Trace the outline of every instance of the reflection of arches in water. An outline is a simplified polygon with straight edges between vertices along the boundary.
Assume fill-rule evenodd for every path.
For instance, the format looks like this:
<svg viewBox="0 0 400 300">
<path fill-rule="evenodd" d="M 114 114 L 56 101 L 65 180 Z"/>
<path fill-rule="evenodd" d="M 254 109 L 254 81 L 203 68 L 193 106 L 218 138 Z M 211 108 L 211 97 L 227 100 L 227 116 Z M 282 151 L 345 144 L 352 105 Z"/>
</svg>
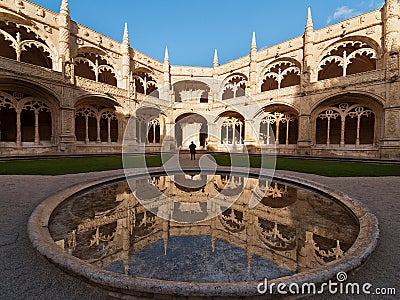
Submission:
<svg viewBox="0 0 400 300">
<path fill-rule="evenodd" d="M 329 238 L 313 233 L 312 238 L 314 242 L 315 253 L 318 258 L 322 259 L 324 263 L 332 262 L 340 258 L 352 245 L 351 243 L 342 242 L 338 240 Z"/>
<path fill-rule="evenodd" d="M 281 208 L 290 206 L 297 201 L 297 189 L 294 188 L 287 185 L 276 182 L 269 183 L 268 179 L 259 179 L 259 183 L 254 190 L 254 193 L 259 200 L 263 205 L 268 206 L 272 208 Z"/>
<path fill-rule="evenodd" d="M 234 233 L 238 233 L 244 231 L 246 227 L 243 220 L 243 212 L 237 210 L 231 209 L 224 209 L 222 214 L 219 215 L 219 219 L 222 225 L 230 232 Z"/>
<path fill-rule="evenodd" d="M 174 202 L 174 207 L 172 217 L 175 222 L 190 223 L 195 223 L 203 220 L 207 218 L 208 214 L 207 209 L 207 203 L 205 202 L 198 203 L 178 202 Z M 195 232 L 193 230 L 193 235 Z"/>
<path fill-rule="evenodd" d="M 135 237 L 143 237 L 147 236 L 153 232 L 156 228 L 157 221 L 157 217 L 152 213 L 147 211 L 146 211 L 136 214 L 135 215 L 135 224 L 134 228 L 133 233 Z"/>
<path fill-rule="evenodd" d="M 273 250 L 282 251 L 289 251 L 295 249 L 297 244 L 296 239 L 296 229 L 288 226 L 267 220 L 263 218 L 258 218 L 258 224 L 257 229 L 259 236 L 263 243 Z"/>
</svg>

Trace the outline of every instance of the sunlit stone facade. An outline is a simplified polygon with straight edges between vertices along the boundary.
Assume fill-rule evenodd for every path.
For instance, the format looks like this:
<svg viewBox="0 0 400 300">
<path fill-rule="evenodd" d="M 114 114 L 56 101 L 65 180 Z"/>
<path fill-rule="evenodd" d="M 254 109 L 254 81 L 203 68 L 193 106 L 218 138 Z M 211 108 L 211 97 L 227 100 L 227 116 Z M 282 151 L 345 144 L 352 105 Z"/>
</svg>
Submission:
<svg viewBox="0 0 400 300">
<path fill-rule="evenodd" d="M 134 130 L 130 137 L 132 141 L 153 151 L 160 150 L 161 144 L 169 143 L 174 148 L 185 147 L 190 139 L 210 151 L 222 151 L 231 147 L 238 151 L 259 152 L 263 149 L 281 154 L 324 156 L 346 156 L 393 159 L 400 159 L 399 38 L 399 25 L 400 7 L 397 0 L 388 0 L 382 8 L 315 31 L 309 10 L 304 35 L 258 51 L 254 34 L 248 56 L 220 65 L 215 51 L 213 67 L 171 66 L 167 49 L 163 63 L 131 48 L 126 25 L 122 42 L 116 41 L 71 20 L 67 0 L 63 0 L 58 14 L 27 1 L 3 0 L 0 5 L 0 154 L 13 155 L 48 153 L 108 153 L 121 151 L 126 126 L 130 116 L 135 118 Z"/>
</svg>

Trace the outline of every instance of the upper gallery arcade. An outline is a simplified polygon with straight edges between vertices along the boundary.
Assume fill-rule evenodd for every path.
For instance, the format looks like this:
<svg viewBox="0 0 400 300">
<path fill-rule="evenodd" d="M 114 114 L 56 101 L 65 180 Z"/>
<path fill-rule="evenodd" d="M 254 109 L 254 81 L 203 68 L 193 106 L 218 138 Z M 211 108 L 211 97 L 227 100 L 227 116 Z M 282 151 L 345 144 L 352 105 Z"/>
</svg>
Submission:
<svg viewBox="0 0 400 300">
<path fill-rule="evenodd" d="M 2 0 L 0 4 L 0 154 L 9 155 L 61 152 L 120 152 L 128 119 L 133 117 L 135 121 L 131 141 L 154 151 L 159 150 L 162 143 L 185 148 L 191 139 L 209 151 L 224 151 L 231 148 L 241 152 L 246 148 L 254 153 L 263 149 L 281 154 L 348 156 L 395 159 L 400 159 L 400 102 L 399 93 L 400 7 L 397 0 L 387 0 L 382 8 L 321 29 L 314 29 L 311 12 L 308 10 L 304 35 L 265 49 L 257 49 L 256 37 L 253 33 L 249 55 L 220 65 L 215 50 L 213 67 L 172 66 L 167 48 L 163 63 L 131 48 L 126 24 L 121 43 L 71 20 L 68 0 L 62 0 L 60 12 L 56 13 L 25 0 Z"/>
</svg>

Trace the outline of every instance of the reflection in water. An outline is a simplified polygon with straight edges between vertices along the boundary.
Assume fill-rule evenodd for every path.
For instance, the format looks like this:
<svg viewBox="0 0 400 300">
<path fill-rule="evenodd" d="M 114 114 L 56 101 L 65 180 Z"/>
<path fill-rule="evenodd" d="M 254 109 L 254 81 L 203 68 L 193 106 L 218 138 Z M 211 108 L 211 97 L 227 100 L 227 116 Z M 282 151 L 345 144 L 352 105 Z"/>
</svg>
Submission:
<svg viewBox="0 0 400 300">
<path fill-rule="evenodd" d="M 266 276 L 271 279 L 309 270 L 339 259 L 353 244 L 359 232 L 358 222 L 345 208 L 325 197 L 288 185 L 263 179 L 244 178 L 239 176 L 186 174 L 173 176 L 160 176 L 149 178 L 130 180 L 130 189 L 126 181 L 115 183 L 72 198 L 62 204 L 54 214 L 50 223 L 50 231 L 55 242 L 68 253 L 94 265 L 114 272 L 156 279 L 201 282 L 230 282 L 263 280 Z M 162 195 L 172 198 L 175 202 L 165 201 Z M 220 212 L 217 217 L 206 218 L 216 212 Z M 172 221 L 158 217 L 169 215 Z M 161 195 L 154 199 L 154 189 Z M 251 202 L 258 205 L 249 206 Z M 193 220 L 198 222 L 186 223 Z"/>
</svg>

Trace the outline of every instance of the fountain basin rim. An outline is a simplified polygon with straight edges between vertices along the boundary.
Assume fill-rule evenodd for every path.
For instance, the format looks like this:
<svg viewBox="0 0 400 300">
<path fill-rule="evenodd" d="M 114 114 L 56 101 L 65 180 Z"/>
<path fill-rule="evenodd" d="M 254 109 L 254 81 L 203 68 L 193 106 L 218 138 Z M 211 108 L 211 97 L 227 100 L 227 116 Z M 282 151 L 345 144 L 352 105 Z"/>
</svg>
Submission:
<svg viewBox="0 0 400 300">
<path fill-rule="evenodd" d="M 122 175 L 106 176 L 96 180 L 78 184 L 70 187 L 44 200 L 34 211 L 31 215 L 28 222 L 28 234 L 33 247 L 43 256 L 58 267 L 71 274 L 80 278 L 93 285 L 114 293 L 124 295 L 146 295 L 150 297 L 156 295 L 168 295 L 205 297 L 260 296 L 257 291 L 258 282 L 212 283 L 199 283 L 166 281 L 147 278 L 136 277 L 110 272 L 94 266 L 66 253 L 53 241 L 48 228 L 51 215 L 58 206 L 72 196 L 85 190 L 122 180 L 128 175 L 132 178 L 139 178 L 149 174 L 156 175 L 165 174 L 165 169 L 161 168 L 150 168 L 144 171 L 136 169 L 133 173 L 126 172 Z M 362 264 L 375 249 L 379 235 L 378 220 L 364 205 L 344 194 L 326 187 L 318 183 L 295 176 L 280 174 L 274 174 L 274 179 L 286 182 L 290 182 L 300 187 L 313 190 L 329 196 L 349 209 L 357 219 L 360 225 L 360 231 L 356 240 L 349 250 L 339 260 L 309 271 L 303 272 L 269 281 L 269 284 L 285 283 L 287 287 L 291 284 L 296 284 L 300 286 L 304 283 L 323 283 L 335 278 L 339 272 L 349 272 L 361 266 Z M 209 170 L 218 173 L 228 173 L 239 175 L 266 177 L 271 178 L 268 172 L 264 173 L 258 169 L 219 167 L 215 170 Z M 184 169 L 188 172 L 199 172 L 200 169 Z M 169 170 L 172 174 L 175 171 Z"/>
</svg>

